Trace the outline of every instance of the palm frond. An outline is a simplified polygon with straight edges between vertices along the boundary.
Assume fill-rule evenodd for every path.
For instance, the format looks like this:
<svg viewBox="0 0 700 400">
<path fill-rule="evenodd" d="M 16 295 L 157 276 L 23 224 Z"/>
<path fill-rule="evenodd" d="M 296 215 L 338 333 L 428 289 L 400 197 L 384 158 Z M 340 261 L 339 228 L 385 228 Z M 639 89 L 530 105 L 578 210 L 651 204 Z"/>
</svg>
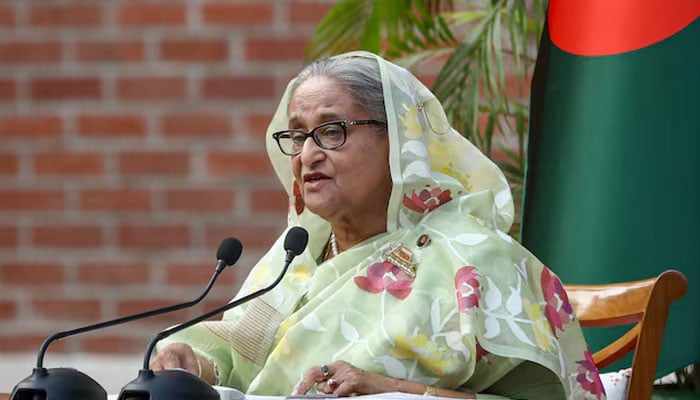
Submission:
<svg viewBox="0 0 700 400">
<path fill-rule="evenodd" d="M 353 50 L 362 49 L 381 54 L 391 59 L 407 54 L 457 43 L 450 28 L 442 18 L 440 12 L 451 9 L 453 1 L 397 0 L 341 0 L 332 8 L 316 29 L 305 49 L 305 56 L 307 60 Z"/>
<path fill-rule="evenodd" d="M 376 24 L 369 23 L 374 11 L 374 2 L 370 0 L 341 0 L 332 7 L 315 30 L 304 49 L 306 61 L 326 56 L 363 48 L 362 45 L 371 46 L 369 39 L 363 42 L 363 38 L 372 36 L 365 31 L 377 29 Z M 369 47 L 363 49 L 376 52 L 380 50 Z M 376 36 L 381 37 L 378 31 Z"/>
</svg>

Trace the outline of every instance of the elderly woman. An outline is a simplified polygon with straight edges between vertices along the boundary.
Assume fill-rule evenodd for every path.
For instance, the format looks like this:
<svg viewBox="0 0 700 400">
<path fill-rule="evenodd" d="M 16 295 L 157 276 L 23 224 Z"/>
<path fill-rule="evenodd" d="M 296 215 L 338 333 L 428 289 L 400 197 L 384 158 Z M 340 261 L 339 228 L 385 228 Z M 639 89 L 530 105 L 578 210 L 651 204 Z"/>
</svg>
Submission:
<svg viewBox="0 0 700 400">
<path fill-rule="evenodd" d="M 309 245 L 277 288 L 243 307 L 227 312 L 221 321 L 204 322 L 169 339 L 151 365 L 155 369 L 183 367 L 213 383 L 234 387 L 252 394 L 280 395 L 319 392 L 342 396 L 392 392 L 401 392 L 463 398 L 605 398 L 600 380 L 560 280 L 506 233 L 513 220 L 513 204 L 507 182 L 496 166 L 450 126 L 436 97 L 408 71 L 368 52 L 355 52 L 311 63 L 290 83 L 268 130 L 267 150 L 279 178 L 290 197 L 289 225 L 304 226 L 310 233 Z M 283 266 L 282 236 L 251 271 L 238 297 L 267 285 Z"/>
</svg>

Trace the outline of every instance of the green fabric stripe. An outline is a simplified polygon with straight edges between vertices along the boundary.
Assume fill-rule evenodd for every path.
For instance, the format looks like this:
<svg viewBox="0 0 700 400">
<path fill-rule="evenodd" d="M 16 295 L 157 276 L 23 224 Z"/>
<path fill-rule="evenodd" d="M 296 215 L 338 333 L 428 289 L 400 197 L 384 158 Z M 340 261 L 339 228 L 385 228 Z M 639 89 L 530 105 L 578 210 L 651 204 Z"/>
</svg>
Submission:
<svg viewBox="0 0 700 400">
<path fill-rule="evenodd" d="M 700 303 L 700 167 L 700 22 L 696 21 L 671 38 L 638 51 L 606 57 L 580 57 L 563 52 L 552 45 L 546 33 L 542 40 L 533 84 L 529 150 L 522 231 L 523 243 L 560 276 L 565 283 L 599 283 L 647 278 L 669 268 L 681 270 L 689 280 L 689 293 L 672 307 L 657 373 L 662 374 L 700 359 L 700 320 L 697 316 Z M 588 330 L 586 334 L 593 350 L 610 341 L 613 333 Z"/>
</svg>

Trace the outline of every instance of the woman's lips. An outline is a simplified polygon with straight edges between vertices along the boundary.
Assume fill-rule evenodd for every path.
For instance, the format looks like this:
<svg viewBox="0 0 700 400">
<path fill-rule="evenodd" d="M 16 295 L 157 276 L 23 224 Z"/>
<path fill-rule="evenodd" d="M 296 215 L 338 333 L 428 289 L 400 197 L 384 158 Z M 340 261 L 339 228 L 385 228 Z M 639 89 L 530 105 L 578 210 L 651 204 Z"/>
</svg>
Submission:
<svg viewBox="0 0 700 400">
<path fill-rule="evenodd" d="M 323 174 L 319 173 L 308 173 L 303 176 L 304 188 L 307 190 L 317 190 L 330 179 L 330 178 Z"/>
</svg>

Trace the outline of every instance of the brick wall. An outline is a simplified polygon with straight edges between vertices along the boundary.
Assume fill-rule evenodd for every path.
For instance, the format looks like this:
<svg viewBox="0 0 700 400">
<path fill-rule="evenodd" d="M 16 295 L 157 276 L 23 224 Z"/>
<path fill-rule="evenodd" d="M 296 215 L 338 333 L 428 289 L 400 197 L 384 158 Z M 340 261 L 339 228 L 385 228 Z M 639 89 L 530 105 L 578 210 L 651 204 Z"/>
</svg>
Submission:
<svg viewBox="0 0 700 400">
<path fill-rule="evenodd" d="M 243 256 L 237 267 L 227 270 L 203 305 L 190 310 L 59 341 L 50 351 L 142 353 L 148 340 L 162 328 L 224 303 L 233 295 L 252 264 L 285 226 L 286 199 L 265 157 L 263 133 L 287 81 L 300 69 L 303 44 L 334 0 L 114 0 L 110 1 L 46 0 L 8 0 L 0 3 L 0 352 L 36 351 L 44 338 L 54 332 L 194 298 L 212 274 L 217 245 L 225 236 L 237 236 L 244 244 Z"/>
</svg>

